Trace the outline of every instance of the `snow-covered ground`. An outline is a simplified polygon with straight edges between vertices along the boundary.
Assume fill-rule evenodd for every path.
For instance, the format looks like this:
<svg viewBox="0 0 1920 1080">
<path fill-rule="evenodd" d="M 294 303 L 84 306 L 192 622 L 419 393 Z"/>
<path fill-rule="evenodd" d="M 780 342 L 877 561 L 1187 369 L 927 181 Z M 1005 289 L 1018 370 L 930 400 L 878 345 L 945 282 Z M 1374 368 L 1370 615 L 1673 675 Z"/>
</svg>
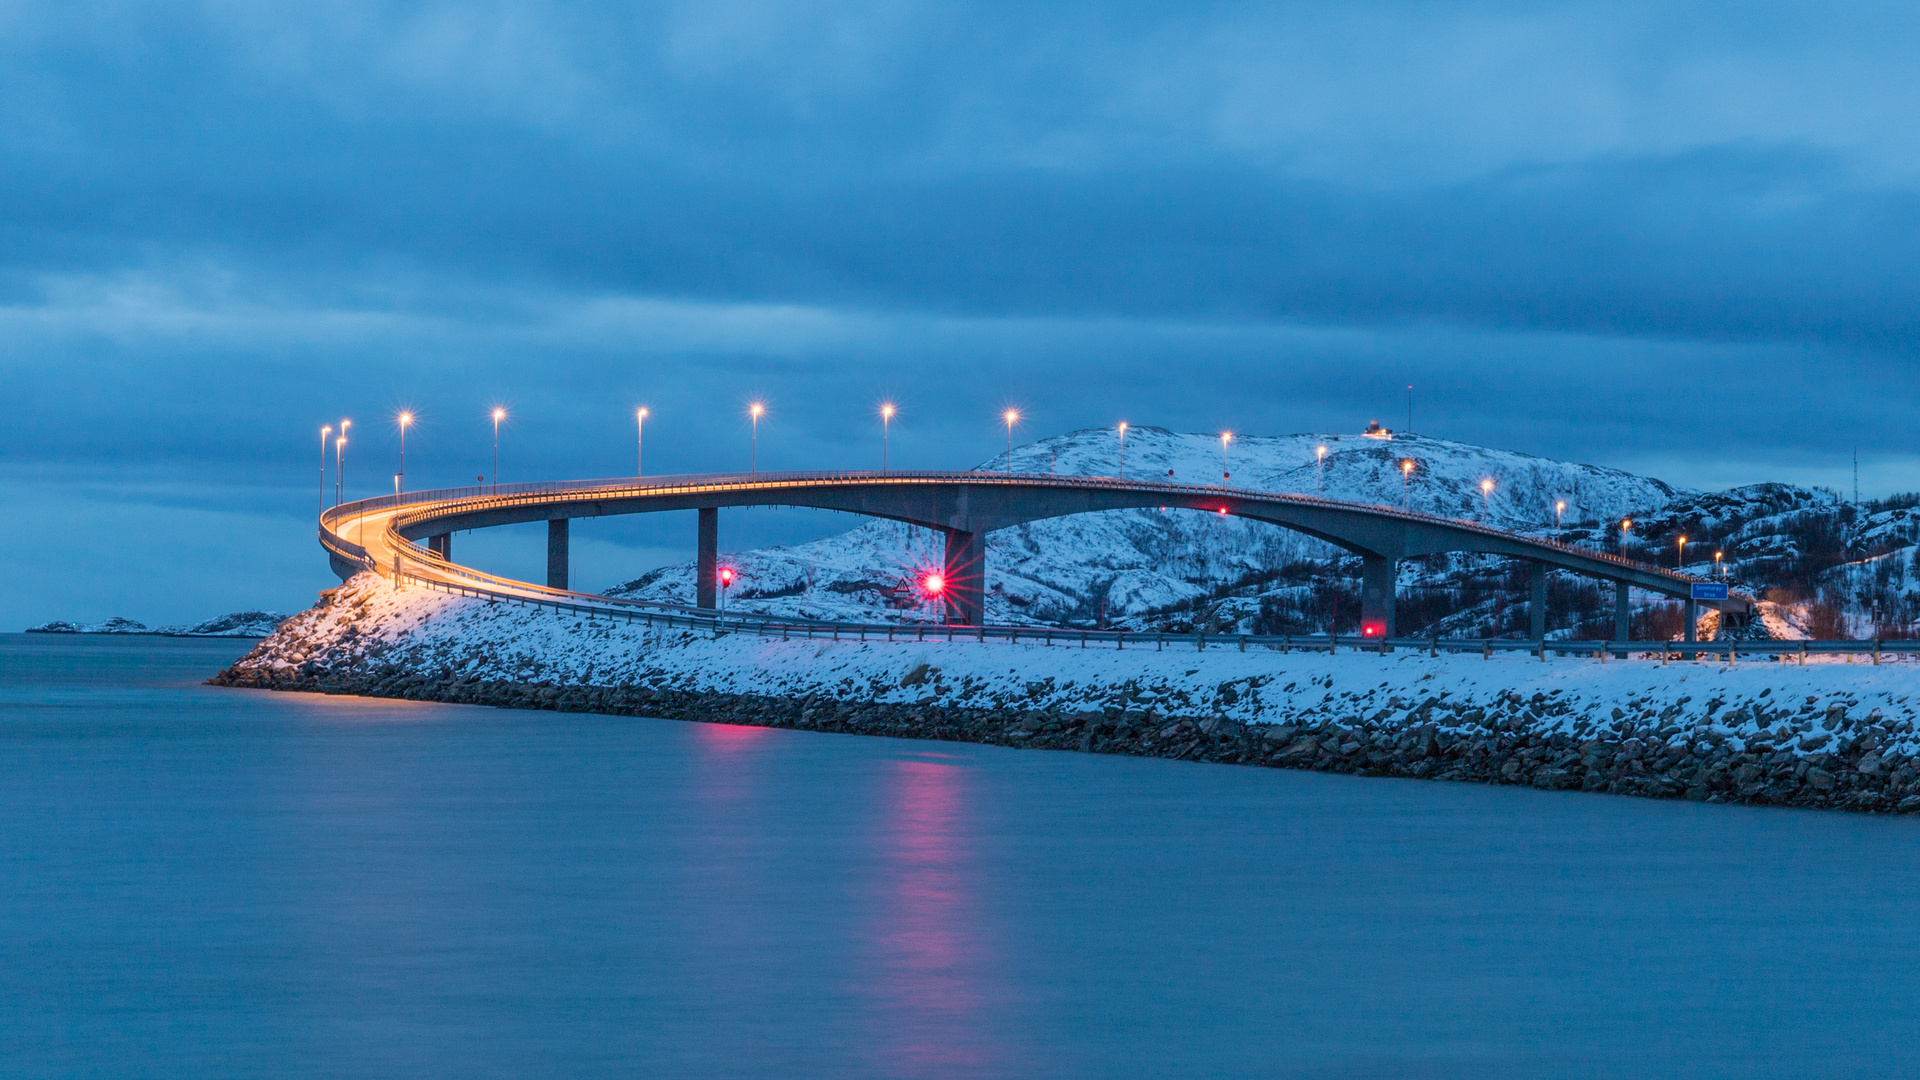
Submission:
<svg viewBox="0 0 1920 1080">
<path fill-rule="evenodd" d="M 325 604 L 292 618 L 238 666 L 286 676 L 299 672 L 408 671 L 432 678 L 577 686 L 629 686 L 666 690 L 1007 709 L 1083 711 L 1111 706 L 1173 717 L 1222 717 L 1248 724 L 1418 724 L 1441 702 L 1451 714 L 1510 719 L 1535 731 L 1563 730 L 1579 737 L 1609 727 L 1616 739 L 1637 728 L 1645 738 L 1687 740 L 1712 734 L 1742 745 L 1819 750 L 1836 706 L 1847 723 L 1875 728 L 1883 754 L 1913 752 L 1920 663 L 1882 663 L 1688 663 L 1466 655 L 1288 652 L 1230 647 L 1085 649 L 1072 645 L 963 641 L 783 639 L 629 625 L 404 587 L 363 574 L 330 595 Z"/>
<path fill-rule="evenodd" d="M 288 616 L 275 612 L 249 611 L 233 613 L 198 623 L 150 627 L 133 620 L 118 617 L 97 623 L 51 622 L 28 628 L 27 633 L 134 634 L 203 637 L 266 637 Z"/>
</svg>

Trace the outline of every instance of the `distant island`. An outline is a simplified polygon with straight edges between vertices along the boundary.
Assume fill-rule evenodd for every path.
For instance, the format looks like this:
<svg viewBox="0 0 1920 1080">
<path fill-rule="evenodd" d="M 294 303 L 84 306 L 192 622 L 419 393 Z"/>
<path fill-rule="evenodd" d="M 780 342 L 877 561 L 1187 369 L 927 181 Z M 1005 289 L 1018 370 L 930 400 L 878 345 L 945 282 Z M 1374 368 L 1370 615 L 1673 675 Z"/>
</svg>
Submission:
<svg viewBox="0 0 1920 1080">
<path fill-rule="evenodd" d="M 232 613 L 195 624 L 152 627 L 130 619 L 116 617 L 97 623 L 78 623 L 66 621 L 54 621 L 28 628 L 27 633 L 149 635 L 187 637 L 264 637 L 269 635 L 289 616 L 263 610 Z"/>
</svg>

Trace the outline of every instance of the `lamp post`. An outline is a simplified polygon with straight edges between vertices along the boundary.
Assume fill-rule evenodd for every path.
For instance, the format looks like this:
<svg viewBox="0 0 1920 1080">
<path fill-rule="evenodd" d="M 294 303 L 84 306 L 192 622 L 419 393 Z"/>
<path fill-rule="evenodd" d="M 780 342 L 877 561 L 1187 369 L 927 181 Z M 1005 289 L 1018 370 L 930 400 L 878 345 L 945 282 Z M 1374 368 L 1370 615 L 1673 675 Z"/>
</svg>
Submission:
<svg viewBox="0 0 1920 1080">
<path fill-rule="evenodd" d="M 882 402 L 879 412 L 883 423 L 883 448 L 882 473 L 885 474 L 888 470 L 888 446 L 890 439 L 890 422 L 896 411 L 896 406 L 890 402 Z"/>
<path fill-rule="evenodd" d="M 336 446 L 336 506 L 345 501 L 343 473 L 341 467 L 343 460 L 343 450 L 346 443 L 348 429 L 352 422 L 348 419 L 343 419 L 340 424 L 338 440 Z"/>
<path fill-rule="evenodd" d="M 405 475 L 405 443 L 406 433 L 414 418 L 410 412 L 401 412 L 397 418 L 400 435 L 400 471 L 396 475 L 395 494 L 397 498 L 401 491 L 403 479 Z"/>
<path fill-rule="evenodd" d="M 1123 421 L 1117 425 L 1117 430 L 1119 442 L 1119 461 L 1116 479 L 1124 480 L 1124 455 L 1125 437 L 1129 426 L 1127 422 Z"/>
<path fill-rule="evenodd" d="M 320 469 L 318 513 L 324 515 L 325 505 L 325 454 L 329 438 L 333 429 L 331 425 L 325 425 L 320 430 Z"/>
<path fill-rule="evenodd" d="M 1323 477 L 1324 473 L 1324 461 L 1329 449 L 1324 445 L 1316 447 L 1316 495 L 1324 495 Z"/>
<path fill-rule="evenodd" d="M 1495 483 L 1490 477 L 1482 480 L 1480 487 L 1483 495 L 1483 520 L 1490 521 L 1490 497 Z"/>
<path fill-rule="evenodd" d="M 1230 472 L 1228 468 L 1227 452 L 1234 435 L 1229 431 L 1225 431 L 1220 434 L 1223 481 L 1223 487 L 1227 486 L 1230 479 Z"/>
<path fill-rule="evenodd" d="M 649 416 L 649 410 L 645 407 L 640 407 L 636 413 L 637 429 L 636 452 L 636 479 L 644 476 L 643 459 L 644 420 Z"/>
<path fill-rule="evenodd" d="M 763 402 L 755 401 L 750 404 L 749 411 L 751 424 L 750 447 L 750 475 L 757 474 L 757 422 L 764 413 L 765 409 Z"/>
<path fill-rule="evenodd" d="M 491 490 L 497 494 L 498 472 L 498 441 L 500 424 L 506 414 L 503 408 L 497 407 L 492 410 L 491 416 L 493 424 L 493 464 Z"/>
<path fill-rule="evenodd" d="M 1716 576 L 1721 577 L 1723 580 L 1725 576 L 1725 569 L 1722 561 L 1723 555 L 1723 551 L 1718 551 L 1714 552 L 1715 570 Z"/>
<path fill-rule="evenodd" d="M 1406 459 L 1401 462 L 1401 470 L 1403 474 L 1403 510 L 1410 512 L 1410 477 L 1414 467 L 1414 462 L 1410 459 Z"/>
<path fill-rule="evenodd" d="M 1563 532 L 1563 516 L 1566 505 L 1565 500 L 1557 500 L 1555 504 L 1556 518 L 1556 534 Z"/>
<path fill-rule="evenodd" d="M 1022 417 L 1016 409 L 1007 409 L 1002 416 L 1006 426 L 1007 440 L 1007 453 L 1006 470 L 1009 475 L 1013 473 L 1012 450 L 1012 431 L 1014 426 Z"/>
<path fill-rule="evenodd" d="M 1686 536 L 1682 535 L 1677 538 L 1677 553 L 1676 570 L 1684 569 L 1684 548 L 1688 541 Z"/>
</svg>

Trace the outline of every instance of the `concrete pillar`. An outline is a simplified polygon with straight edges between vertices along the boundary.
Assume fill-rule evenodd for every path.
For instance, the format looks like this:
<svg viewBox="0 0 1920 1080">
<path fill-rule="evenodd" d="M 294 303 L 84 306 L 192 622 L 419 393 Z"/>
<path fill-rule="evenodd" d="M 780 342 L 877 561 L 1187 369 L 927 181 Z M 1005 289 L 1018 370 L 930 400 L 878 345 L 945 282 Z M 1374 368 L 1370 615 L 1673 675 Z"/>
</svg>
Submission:
<svg viewBox="0 0 1920 1080">
<path fill-rule="evenodd" d="M 1624 643 L 1630 640 L 1630 588 L 1627 582 L 1619 581 L 1615 583 L 1615 622 L 1613 638 L 1616 642 Z M 1622 648 L 1616 651 L 1615 655 L 1624 659 L 1627 655 L 1627 650 Z"/>
<path fill-rule="evenodd" d="M 985 559 L 981 533 L 947 529 L 944 561 L 945 593 L 951 622 L 972 627 L 982 625 L 984 614 Z"/>
<path fill-rule="evenodd" d="M 428 547 L 430 552 L 444 559 L 451 560 L 451 533 L 431 535 L 428 539 Z"/>
<path fill-rule="evenodd" d="M 1684 615 L 1685 622 L 1683 640 L 1688 643 L 1697 642 L 1698 602 L 1691 598 L 1685 600 Z"/>
<path fill-rule="evenodd" d="M 1361 593 L 1361 632 L 1363 637 L 1378 639 L 1393 637 L 1395 630 L 1395 609 L 1397 578 L 1397 560 L 1379 556 L 1364 555 Z"/>
<path fill-rule="evenodd" d="M 569 589 L 569 519 L 549 519 L 548 526 L 547 561 L 547 584 L 549 588 L 564 590 Z"/>
<path fill-rule="evenodd" d="M 1538 641 L 1544 640 L 1546 629 L 1547 605 L 1547 568 L 1545 563 L 1535 561 L 1530 563 L 1530 596 L 1529 605 L 1530 627 L 1529 640 Z"/>
<path fill-rule="evenodd" d="M 716 606 L 718 563 L 717 555 L 718 539 L 718 508 L 702 508 L 697 510 L 698 519 L 697 534 L 697 607 L 713 610 Z"/>
</svg>

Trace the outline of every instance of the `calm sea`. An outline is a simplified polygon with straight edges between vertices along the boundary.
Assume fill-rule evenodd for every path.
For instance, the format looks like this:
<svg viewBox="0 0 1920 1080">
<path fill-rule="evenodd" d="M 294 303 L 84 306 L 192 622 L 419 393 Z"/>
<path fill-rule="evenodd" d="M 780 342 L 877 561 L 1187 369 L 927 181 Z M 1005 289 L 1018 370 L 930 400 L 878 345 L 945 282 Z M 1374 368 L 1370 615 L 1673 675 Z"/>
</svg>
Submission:
<svg viewBox="0 0 1920 1080">
<path fill-rule="evenodd" d="M 196 685 L 247 643 L 0 635 L 0 1072 L 8 1077 L 1689 1077 L 1914 1075 L 1920 1053 L 1920 821 L 1762 810 L 669 722 L 211 689 Z"/>
</svg>

